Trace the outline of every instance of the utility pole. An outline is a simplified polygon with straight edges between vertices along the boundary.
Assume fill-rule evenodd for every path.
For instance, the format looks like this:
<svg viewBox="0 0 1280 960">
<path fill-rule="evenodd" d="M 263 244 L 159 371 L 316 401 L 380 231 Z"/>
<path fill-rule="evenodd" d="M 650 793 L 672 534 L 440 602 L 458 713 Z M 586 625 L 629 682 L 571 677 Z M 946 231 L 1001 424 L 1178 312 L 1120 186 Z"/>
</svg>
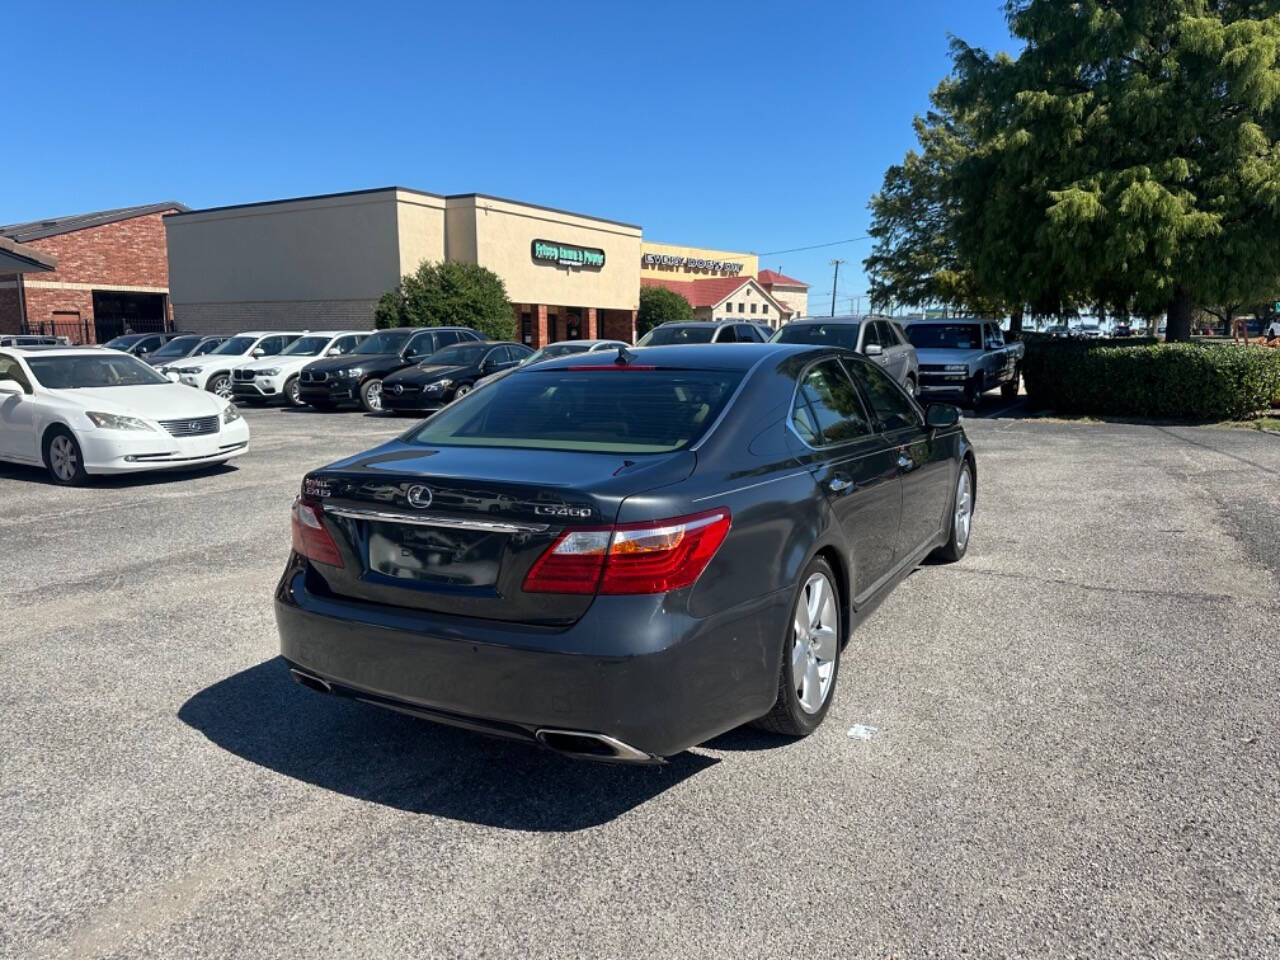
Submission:
<svg viewBox="0 0 1280 960">
<path fill-rule="evenodd" d="M 830 315 L 834 318 L 836 301 L 836 292 L 838 285 L 838 274 L 840 266 L 848 261 L 841 259 L 834 259 L 829 262 L 834 268 L 833 286 Z"/>
</svg>

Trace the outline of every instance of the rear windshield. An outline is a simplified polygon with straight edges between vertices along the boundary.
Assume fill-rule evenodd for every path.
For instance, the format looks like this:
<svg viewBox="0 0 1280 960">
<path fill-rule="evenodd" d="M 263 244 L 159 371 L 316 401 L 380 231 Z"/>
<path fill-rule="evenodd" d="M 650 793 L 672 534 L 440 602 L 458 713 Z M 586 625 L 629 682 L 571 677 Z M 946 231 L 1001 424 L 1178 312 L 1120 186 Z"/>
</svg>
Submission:
<svg viewBox="0 0 1280 960">
<path fill-rule="evenodd" d="M 913 324 L 907 328 L 907 336 L 913 346 L 919 349 L 980 349 L 982 344 L 979 324 Z"/>
<path fill-rule="evenodd" d="M 626 454 L 662 453 L 680 450 L 696 442 L 720 414 L 743 376 L 739 371 L 630 370 L 576 371 L 535 367 L 496 381 L 451 404 L 408 437 L 410 442 L 434 446 L 512 447 Z"/>
<path fill-rule="evenodd" d="M 793 344 L 817 344 L 835 346 L 856 350 L 860 323 L 822 324 L 818 323 L 806 324 L 790 324 L 782 328 L 773 338 L 774 342 Z"/>
<path fill-rule="evenodd" d="M 660 326 L 652 330 L 641 339 L 638 346 L 655 346 L 700 343 L 710 343 L 716 330 L 714 326 Z"/>
</svg>

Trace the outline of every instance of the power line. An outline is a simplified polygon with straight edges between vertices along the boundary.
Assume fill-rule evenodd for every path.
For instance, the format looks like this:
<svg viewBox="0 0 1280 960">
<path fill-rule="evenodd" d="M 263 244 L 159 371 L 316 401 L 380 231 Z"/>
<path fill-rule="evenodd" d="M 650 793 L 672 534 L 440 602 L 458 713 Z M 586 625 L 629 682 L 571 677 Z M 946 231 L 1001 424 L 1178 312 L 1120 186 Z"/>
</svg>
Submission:
<svg viewBox="0 0 1280 960">
<path fill-rule="evenodd" d="M 785 250 L 775 251 L 757 254 L 761 257 L 773 256 L 786 253 L 799 252 L 824 248 L 851 243 L 872 238 L 868 235 L 849 239 Z"/>
</svg>

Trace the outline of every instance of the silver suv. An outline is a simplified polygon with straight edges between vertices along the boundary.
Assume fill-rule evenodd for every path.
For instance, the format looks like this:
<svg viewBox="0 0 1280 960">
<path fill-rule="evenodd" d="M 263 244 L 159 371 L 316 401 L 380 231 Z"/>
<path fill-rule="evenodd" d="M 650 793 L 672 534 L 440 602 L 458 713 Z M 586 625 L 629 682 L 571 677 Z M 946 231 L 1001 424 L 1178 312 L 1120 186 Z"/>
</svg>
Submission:
<svg viewBox="0 0 1280 960">
<path fill-rule="evenodd" d="M 844 347 L 863 354 L 878 364 L 913 396 L 918 395 L 919 367 L 916 351 L 897 322 L 887 317 L 871 316 L 840 316 L 836 317 L 806 317 L 791 322 L 782 327 L 772 338 L 772 342 L 791 343 L 809 343 Z"/>
</svg>

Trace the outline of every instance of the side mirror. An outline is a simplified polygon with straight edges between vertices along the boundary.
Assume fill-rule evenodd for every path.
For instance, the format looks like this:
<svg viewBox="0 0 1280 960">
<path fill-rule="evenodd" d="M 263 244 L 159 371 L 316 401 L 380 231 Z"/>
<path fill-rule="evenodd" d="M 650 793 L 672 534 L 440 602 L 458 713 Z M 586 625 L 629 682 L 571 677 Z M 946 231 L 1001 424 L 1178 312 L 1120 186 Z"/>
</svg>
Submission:
<svg viewBox="0 0 1280 960">
<path fill-rule="evenodd" d="M 170 370 L 165 373 L 166 378 L 171 382 L 176 383 L 180 383 L 180 378 L 178 374 L 174 371 Z"/>
<path fill-rule="evenodd" d="M 327 356 L 335 356 L 342 355 L 343 351 L 340 347 L 335 346 L 328 349 L 325 354 Z"/>
<path fill-rule="evenodd" d="M 939 429 L 954 426 L 960 421 L 960 409 L 953 405 L 944 403 L 933 403 L 926 408 L 926 425 L 931 429 Z"/>
<path fill-rule="evenodd" d="M 25 395 L 26 391 L 20 383 L 11 379 L 0 379 L 0 395 Z"/>
<path fill-rule="evenodd" d="M 260 358 L 266 356 L 266 352 L 262 347 L 257 347 L 251 352 L 251 356 L 255 358 Z"/>
<path fill-rule="evenodd" d="M 864 355 L 870 357 L 880 356 L 883 352 L 883 347 L 879 344 L 868 344 L 864 346 Z"/>
</svg>

